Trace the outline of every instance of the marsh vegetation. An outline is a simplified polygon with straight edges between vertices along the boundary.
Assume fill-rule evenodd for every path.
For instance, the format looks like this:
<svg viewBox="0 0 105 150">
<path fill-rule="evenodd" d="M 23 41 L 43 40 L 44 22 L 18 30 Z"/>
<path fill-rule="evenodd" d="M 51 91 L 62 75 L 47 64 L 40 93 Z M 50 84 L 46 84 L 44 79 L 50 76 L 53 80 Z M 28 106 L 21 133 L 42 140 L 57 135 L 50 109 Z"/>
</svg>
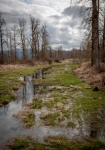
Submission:
<svg viewBox="0 0 105 150">
<path fill-rule="evenodd" d="M 29 138 L 16 138 L 13 143 L 8 146 L 12 149 L 19 146 L 24 149 L 27 149 L 27 145 L 30 149 L 30 145 L 34 149 L 37 147 L 38 150 L 43 149 L 58 149 L 58 150 L 62 148 L 75 150 L 79 149 L 83 150 L 88 149 L 97 149 L 105 148 L 105 118 L 104 120 L 105 112 L 105 93 L 99 90 L 95 92 L 92 87 L 79 79 L 73 70 L 79 67 L 76 65 L 72 64 L 69 62 L 54 64 L 50 69 L 45 69 L 41 77 L 37 78 L 34 74 L 31 81 L 34 88 L 31 90 L 35 90 L 34 95 L 31 101 L 23 105 L 21 110 L 14 115 L 14 117 L 18 118 L 26 128 L 28 127 L 29 132 L 33 134 L 36 140 Z M 37 132 L 38 136 L 35 136 L 35 132 Z M 30 132 L 31 128 L 32 132 Z M 41 130 L 43 131 L 41 134 Z"/>
</svg>

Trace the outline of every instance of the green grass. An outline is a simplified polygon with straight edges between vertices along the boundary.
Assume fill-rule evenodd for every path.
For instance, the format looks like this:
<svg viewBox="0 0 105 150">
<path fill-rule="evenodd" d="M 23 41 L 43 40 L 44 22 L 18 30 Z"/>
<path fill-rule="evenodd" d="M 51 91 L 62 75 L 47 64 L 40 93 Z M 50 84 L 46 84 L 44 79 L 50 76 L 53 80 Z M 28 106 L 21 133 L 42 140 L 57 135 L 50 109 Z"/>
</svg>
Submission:
<svg viewBox="0 0 105 150">
<path fill-rule="evenodd" d="M 35 109 L 35 108 L 38 109 L 43 107 L 43 105 L 42 100 L 36 100 L 38 101 L 34 101 L 31 103 L 31 107 Z"/>
<path fill-rule="evenodd" d="M 60 116 L 60 112 L 56 112 L 58 111 L 54 112 L 49 116 L 43 119 L 44 124 L 46 125 L 55 126 L 56 125 L 57 126 L 58 125 L 56 120 L 58 120 L 56 119 Z"/>
<path fill-rule="evenodd" d="M 55 100 L 48 101 L 44 103 L 45 106 L 49 108 L 51 108 L 56 104 L 61 101 L 61 99 L 57 97 L 55 98 L 53 99 Z"/>
<path fill-rule="evenodd" d="M 29 111 L 27 112 L 26 113 L 26 117 L 25 122 L 27 127 L 30 127 L 34 125 L 35 123 L 35 116 L 34 112 L 30 111 Z"/>
<path fill-rule="evenodd" d="M 16 139 L 14 142 L 13 146 L 12 144 L 12 149 L 18 150 L 22 150 L 28 147 L 28 143 L 27 140 L 23 139 Z"/>
<path fill-rule="evenodd" d="M 105 148 L 105 143 L 102 142 L 98 140 L 91 140 L 91 142 L 87 142 L 85 141 L 81 142 L 79 141 L 75 141 L 75 140 L 70 142 L 66 137 L 60 136 L 50 136 L 46 138 L 45 137 L 45 141 L 49 143 L 50 146 L 57 150 L 62 150 L 60 149 L 67 150 L 102 150 L 100 149 Z"/>
<path fill-rule="evenodd" d="M 6 146 L 5 146 L 4 150 L 7 150 L 5 149 L 10 148 L 12 150 L 47 150 L 45 145 L 44 147 L 43 144 L 41 144 L 36 141 L 29 136 L 23 138 L 22 137 L 16 138 L 15 139 L 13 143 L 9 144 Z"/>
<path fill-rule="evenodd" d="M 9 147 L 12 150 L 52 150 L 50 149 L 57 150 L 62 150 L 60 149 L 67 150 L 101 150 L 105 149 L 105 143 L 104 143 L 99 140 L 91 140 L 90 142 L 84 141 L 82 142 L 74 140 L 75 141 L 69 141 L 66 137 L 62 136 L 53 136 L 45 137 L 45 142 L 46 144 L 39 143 L 35 140 L 32 138 L 28 136 L 29 137 L 20 138 L 22 137 L 16 138 L 15 139 L 12 143 L 6 143 L 6 147 L 5 145 L 4 150 L 8 149 Z"/>
<path fill-rule="evenodd" d="M 81 105 L 80 108 L 83 108 L 81 109 L 87 112 L 88 111 L 92 112 L 97 111 L 100 109 L 104 109 L 105 107 L 105 93 L 100 91 L 95 92 L 93 91 L 91 90 L 93 89 L 87 89 L 89 90 L 85 90 L 84 93 L 85 96 L 83 97 L 79 97 L 75 98 L 77 107 L 79 105 Z"/>
<path fill-rule="evenodd" d="M 70 121 L 70 122 L 67 123 L 67 127 L 69 127 L 74 128 L 75 127 L 75 123 Z"/>
<path fill-rule="evenodd" d="M 48 74 L 45 74 L 45 79 L 46 77 L 45 81 L 43 78 L 43 80 L 39 80 L 38 83 L 41 85 L 59 85 L 66 86 L 70 86 L 70 84 L 79 85 L 80 85 L 84 86 L 85 84 L 78 79 L 76 75 L 71 73 L 72 71 L 71 72 L 71 67 L 70 63 L 69 66 L 70 66 L 68 70 L 66 72 L 64 68 L 65 64 L 60 64 L 57 66 L 53 66 L 55 67 L 47 71 Z"/>
<path fill-rule="evenodd" d="M 12 94 L 10 95 L 6 95 L 2 97 L 0 97 L 0 101 L 1 103 L 5 103 L 7 101 L 16 99 L 16 96 Z"/>
<path fill-rule="evenodd" d="M 62 110 L 62 114 L 63 112 L 64 117 L 69 118 L 70 116 L 70 109 L 66 109 L 68 110 Z"/>
</svg>

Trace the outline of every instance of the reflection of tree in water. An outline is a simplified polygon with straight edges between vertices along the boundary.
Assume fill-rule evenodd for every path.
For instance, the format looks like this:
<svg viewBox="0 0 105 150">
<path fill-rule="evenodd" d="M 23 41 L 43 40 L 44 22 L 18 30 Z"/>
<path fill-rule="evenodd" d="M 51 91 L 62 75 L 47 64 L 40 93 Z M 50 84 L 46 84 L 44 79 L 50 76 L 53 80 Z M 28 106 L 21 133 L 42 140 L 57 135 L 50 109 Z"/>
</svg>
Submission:
<svg viewBox="0 0 105 150">
<path fill-rule="evenodd" d="M 36 74 L 35 72 L 34 78 L 39 79 L 37 78 L 42 77 L 43 73 L 43 70 L 39 70 Z"/>
<path fill-rule="evenodd" d="M 43 76 L 43 72 L 47 70 L 48 70 L 48 68 L 44 69 L 46 68 L 39 70 L 39 71 L 31 76 L 24 77 L 24 80 L 25 84 L 23 85 L 22 96 L 22 103 L 26 103 L 30 98 L 32 100 L 35 94 L 36 95 L 37 94 L 37 90 L 38 86 L 33 83 L 33 79 L 38 79 L 38 78 Z"/>
<path fill-rule="evenodd" d="M 23 99 L 22 103 L 26 102 L 26 77 L 24 75 L 24 80 L 25 84 L 23 86 L 23 98 L 22 96 Z"/>
<path fill-rule="evenodd" d="M 100 112 L 95 112 L 91 113 L 90 122 L 90 137 L 95 138 L 97 138 L 100 134 L 100 133 L 104 134 L 101 136 L 104 136 L 105 129 L 104 129 L 105 121 L 105 111 L 101 110 L 98 111 Z M 103 128 L 104 130 L 103 132 L 102 133 Z"/>
<path fill-rule="evenodd" d="M 90 137 L 95 138 L 97 138 L 98 131 L 98 127 L 97 122 L 95 119 L 91 119 L 90 126 Z"/>
<path fill-rule="evenodd" d="M 34 89 L 33 91 L 34 87 L 32 80 L 32 76 L 26 76 L 28 77 L 24 77 L 24 80 L 25 84 L 23 86 L 23 98 L 22 96 L 23 101 L 22 102 L 24 103 L 28 101 L 28 97 L 32 95 L 34 95 Z"/>
<path fill-rule="evenodd" d="M 3 114 L 1 115 L 6 116 L 8 111 L 9 105 L 5 105 L 1 108 L 2 110 L 1 112 L 0 110 L 0 114 Z"/>
<path fill-rule="evenodd" d="M 37 93 L 37 87 L 34 83 L 33 87 L 34 85 L 33 92 L 35 96 Z"/>
</svg>

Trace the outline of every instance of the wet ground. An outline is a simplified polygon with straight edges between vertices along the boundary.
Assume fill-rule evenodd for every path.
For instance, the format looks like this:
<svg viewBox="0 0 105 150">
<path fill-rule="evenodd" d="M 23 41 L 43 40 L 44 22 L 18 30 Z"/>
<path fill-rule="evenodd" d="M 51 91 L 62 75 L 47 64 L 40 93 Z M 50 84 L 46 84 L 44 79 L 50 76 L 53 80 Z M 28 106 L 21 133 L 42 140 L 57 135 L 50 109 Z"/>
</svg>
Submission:
<svg viewBox="0 0 105 150">
<path fill-rule="evenodd" d="M 48 136 L 54 136 L 63 135 L 69 139 L 82 139 L 91 137 L 101 139 L 99 140 L 105 141 L 105 102 L 105 93 L 98 91 L 97 92 L 93 91 L 91 87 L 85 83 L 78 80 L 72 72 L 70 64 L 62 64 L 64 65 L 59 65 L 52 68 L 41 70 L 31 76 L 23 77 L 19 77 L 23 82 L 23 84 L 17 92 L 18 98 L 14 101 L 11 102 L 7 105 L 0 108 L 0 142 L 4 142 L 5 140 L 15 136 L 22 135 L 30 135 L 35 137 L 38 141 L 43 142 L 43 139 Z M 33 111 L 35 115 L 34 126 L 30 127 L 31 128 L 26 128 L 23 122 L 19 118 L 14 116 L 23 110 L 29 110 Z"/>
</svg>

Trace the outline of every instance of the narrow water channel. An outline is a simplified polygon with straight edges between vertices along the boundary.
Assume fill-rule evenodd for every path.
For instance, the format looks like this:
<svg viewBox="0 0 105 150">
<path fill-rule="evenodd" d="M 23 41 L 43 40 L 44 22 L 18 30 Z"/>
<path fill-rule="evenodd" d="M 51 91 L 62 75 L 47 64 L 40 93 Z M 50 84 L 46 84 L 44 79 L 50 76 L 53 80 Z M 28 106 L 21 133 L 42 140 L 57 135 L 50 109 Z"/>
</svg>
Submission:
<svg viewBox="0 0 105 150">
<path fill-rule="evenodd" d="M 12 101 L 8 104 L 0 108 L 0 142 L 2 142 L 7 139 L 14 136 L 21 134 L 23 134 L 25 131 L 25 129 L 22 124 L 17 118 L 13 117 L 13 114 L 15 114 L 22 109 L 23 104 L 30 103 L 33 99 L 35 94 L 37 93 L 35 85 L 33 82 L 33 78 L 42 78 L 43 72 L 43 70 L 39 70 L 39 71 L 31 76 L 23 77 L 21 77 L 21 80 L 25 82 L 25 84 L 23 84 L 17 92 L 17 96 L 18 98 L 14 101 Z"/>
</svg>

